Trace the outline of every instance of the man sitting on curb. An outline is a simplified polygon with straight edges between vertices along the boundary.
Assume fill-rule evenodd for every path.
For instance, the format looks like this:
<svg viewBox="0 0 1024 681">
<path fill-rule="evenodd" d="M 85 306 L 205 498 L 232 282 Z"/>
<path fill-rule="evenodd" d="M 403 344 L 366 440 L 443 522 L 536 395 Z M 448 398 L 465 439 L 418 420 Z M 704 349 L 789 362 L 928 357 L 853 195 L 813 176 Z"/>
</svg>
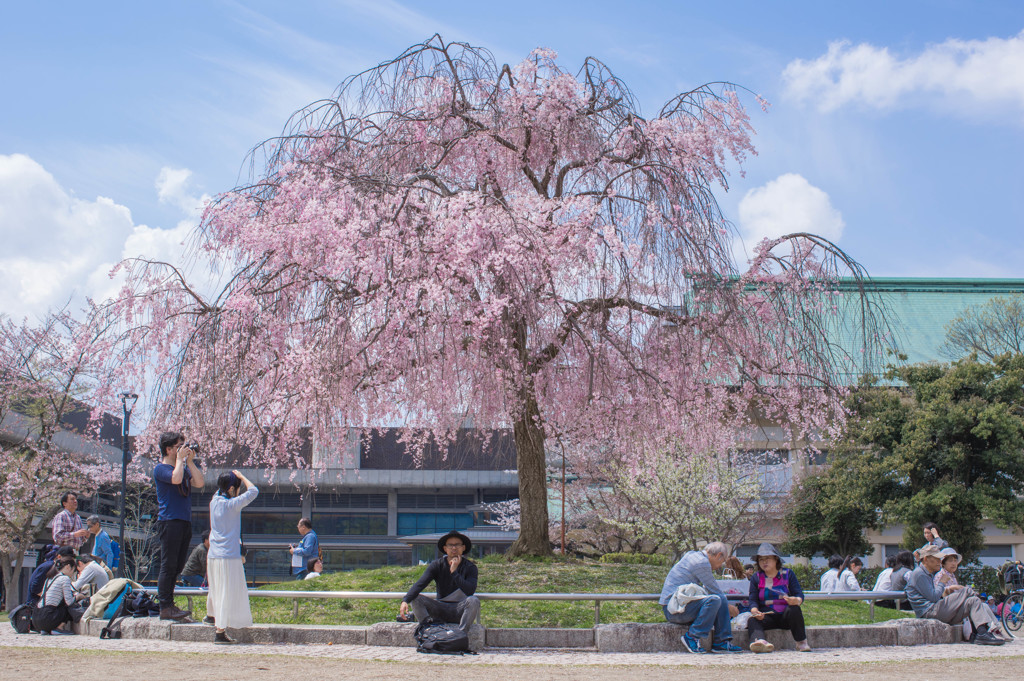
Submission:
<svg viewBox="0 0 1024 681">
<path fill-rule="evenodd" d="M 677 624 L 689 624 L 689 630 L 680 637 L 685 649 L 692 653 L 707 653 L 699 642 L 714 629 L 712 652 L 742 653 L 742 648 L 731 644 L 732 634 L 728 599 L 714 577 L 714 572 L 727 561 L 726 546 L 720 542 L 712 542 L 699 551 L 689 551 L 675 564 L 666 577 L 659 602 L 662 606 L 667 621 Z M 688 601 L 680 612 L 670 612 L 669 603 L 680 586 L 701 586 L 707 595 L 700 595 Z"/>
<path fill-rule="evenodd" d="M 471 549 L 471 539 L 456 531 L 452 531 L 440 538 L 437 545 L 446 555 L 429 563 L 424 573 L 406 594 L 400 606 L 399 617 L 406 618 L 411 607 L 418 621 L 422 622 L 428 618 L 448 623 L 457 623 L 468 637 L 471 624 L 479 617 L 480 601 L 474 594 L 477 588 L 478 568 L 462 555 Z M 420 594 L 432 581 L 436 582 L 437 600 Z"/>
<path fill-rule="evenodd" d="M 939 589 L 934 586 L 934 576 L 941 567 L 940 549 L 930 543 L 917 550 L 921 564 L 911 573 L 906 585 L 906 594 L 917 617 L 935 619 L 953 625 L 960 625 L 964 618 L 969 618 L 976 632 L 973 643 L 985 645 L 1001 645 L 1006 642 L 991 631 L 997 626 L 996 618 L 988 607 L 971 589 L 958 584 Z"/>
</svg>

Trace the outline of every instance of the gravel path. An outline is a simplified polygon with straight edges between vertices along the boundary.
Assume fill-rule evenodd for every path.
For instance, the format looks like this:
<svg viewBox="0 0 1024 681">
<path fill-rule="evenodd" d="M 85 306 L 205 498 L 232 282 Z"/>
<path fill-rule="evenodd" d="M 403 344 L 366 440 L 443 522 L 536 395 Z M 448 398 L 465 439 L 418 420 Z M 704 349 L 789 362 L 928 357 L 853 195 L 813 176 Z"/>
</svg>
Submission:
<svg viewBox="0 0 1024 681">
<path fill-rule="evenodd" d="M 757 678 L 822 679 L 836 680 L 877 678 L 879 664 L 899 664 L 896 676 L 902 681 L 937 678 L 1020 679 L 1024 674 L 1024 641 L 1015 641 L 1001 647 L 984 647 L 966 644 L 819 650 L 811 654 L 783 651 L 769 655 L 691 655 L 684 653 L 607 653 L 549 650 L 489 649 L 474 657 L 424 656 L 409 648 L 338 645 L 296 645 L 292 644 L 217 646 L 213 644 L 143 639 L 101 640 L 97 637 L 18 635 L 9 627 L 0 627 L 0 679 L 41 678 L 62 669 L 82 679 L 131 679 L 148 681 L 222 679 L 301 679 L 305 681 L 342 678 L 378 679 L 419 679 L 435 673 L 430 665 L 459 665 L 458 680 L 481 679 L 488 681 L 529 681 L 582 678 L 591 681 L 627 679 L 642 669 L 642 680 L 709 675 L 707 667 L 728 668 L 737 676 L 756 669 Z M 501 680 L 495 679 L 495 666 L 501 666 Z"/>
</svg>

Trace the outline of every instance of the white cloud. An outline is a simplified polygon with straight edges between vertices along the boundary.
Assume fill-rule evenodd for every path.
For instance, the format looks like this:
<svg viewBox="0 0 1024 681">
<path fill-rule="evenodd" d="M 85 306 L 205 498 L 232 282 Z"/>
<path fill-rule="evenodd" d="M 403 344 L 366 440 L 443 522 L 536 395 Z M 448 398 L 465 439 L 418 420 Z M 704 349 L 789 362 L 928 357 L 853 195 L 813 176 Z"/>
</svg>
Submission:
<svg viewBox="0 0 1024 681">
<path fill-rule="evenodd" d="M 1024 111 L 1024 30 L 1018 35 L 1005 39 L 995 37 L 982 40 L 949 40 L 902 59 L 890 53 L 889 49 L 864 43 L 853 45 L 845 41 L 831 43 L 825 55 L 810 61 L 796 60 L 787 65 L 783 73 L 788 94 L 799 100 L 814 102 L 821 111 L 830 111 L 850 103 L 856 103 L 880 109 L 887 109 L 906 104 L 908 99 L 925 97 L 961 108 L 1008 106 Z"/>
<path fill-rule="evenodd" d="M 49 309 L 71 303 L 73 309 L 81 305 L 85 297 L 101 300 L 115 293 L 119 285 L 107 276 L 114 264 L 124 258 L 142 256 L 178 263 L 183 261 L 184 248 L 182 243 L 195 225 L 197 210 L 205 198 L 190 195 L 187 190 L 190 170 L 163 169 L 157 182 L 160 198 L 178 206 L 187 217 L 170 231 L 133 223 L 130 209 L 102 196 L 90 201 L 75 198 L 41 165 L 25 154 L 0 155 L 0 281 L 0 312 L 15 317 L 40 317 Z"/>
<path fill-rule="evenodd" d="M 201 213 L 202 207 L 211 199 L 207 194 L 197 197 L 189 192 L 189 186 L 192 175 L 192 171 L 188 169 L 178 169 L 167 167 L 162 167 L 159 173 L 155 184 L 160 202 L 173 205 L 181 209 L 186 215 L 197 216 Z"/>
<path fill-rule="evenodd" d="M 841 238 L 845 224 L 839 211 L 833 207 L 827 193 L 811 184 L 801 175 L 791 173 L 782 175 L 760 187 L 752 189 L 745 194 L 738 207 L 740 233 L 748 250 L 765 238 L 773 238 L 796 232 L 810 232 L 836 242 Z"/>
</svg>

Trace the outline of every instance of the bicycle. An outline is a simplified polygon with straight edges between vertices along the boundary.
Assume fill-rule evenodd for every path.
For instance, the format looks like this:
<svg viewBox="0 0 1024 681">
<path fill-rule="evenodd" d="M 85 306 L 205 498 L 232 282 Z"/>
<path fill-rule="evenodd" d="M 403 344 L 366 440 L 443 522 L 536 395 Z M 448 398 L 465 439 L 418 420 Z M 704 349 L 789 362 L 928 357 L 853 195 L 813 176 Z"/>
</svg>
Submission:
<svg viewBox="0 0 1024 681">
<path fill-rule="evenodd" d="M 1024 564 L 1017 561 L 1004 567 L 1002 574 L 1004 589 L 1008 595 L 1000 606 L 1002 610 L 1000 619 L 1004 630 L 1016 639 L 1017 633 L 1024 625 Z"/>
</svg>

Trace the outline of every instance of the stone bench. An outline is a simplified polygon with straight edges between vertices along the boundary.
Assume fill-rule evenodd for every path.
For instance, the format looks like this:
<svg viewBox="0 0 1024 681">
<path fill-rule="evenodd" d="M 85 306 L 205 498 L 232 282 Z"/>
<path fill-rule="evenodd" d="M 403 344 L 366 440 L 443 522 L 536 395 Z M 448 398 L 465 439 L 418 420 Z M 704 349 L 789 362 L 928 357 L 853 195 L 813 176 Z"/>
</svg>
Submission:
<svg viewBox="0 0 1024 681">
<path fill-rule="evenodd" d="M 600 625 L 584 629 L 538 628 L 486 628 L 475 623 L 470 632 L 470 645 L 473 650 L 488 648 L 526 648 L 595 649 L 600 652 L 683 652 L 680 636 L 687 627 L 668 623 L 625 623 Z M 231 630 L 231 635 L 243 643 L 337 644 L 406 647 L 414 647 L 414 623 L 383 622 L 365 626 L 257 624 L 247 629 Z M 961 629 L 933 620 L 897 619 L 871 625 L 843 625 L 808 627 L 808 638 L 812 648 L 833 648 L 918 645 L 956 642 L 962 639 Z M 215 628 L 200 623 L 184 624 L 151 618 L 127 618 L 121 623 L 122 637 L 197 642 L 213 642 Z M 783 630 L 769 630 L 766 637 L 779 649 L 793 649 L 794 643 L 791 634 Z M 75 625 L 77 633 L 97 637 L 107 621 L 93 620 Z M 745 648 L 748 644 L 748 631 L 735 630 L 733 642 Z"/>
</svg>

